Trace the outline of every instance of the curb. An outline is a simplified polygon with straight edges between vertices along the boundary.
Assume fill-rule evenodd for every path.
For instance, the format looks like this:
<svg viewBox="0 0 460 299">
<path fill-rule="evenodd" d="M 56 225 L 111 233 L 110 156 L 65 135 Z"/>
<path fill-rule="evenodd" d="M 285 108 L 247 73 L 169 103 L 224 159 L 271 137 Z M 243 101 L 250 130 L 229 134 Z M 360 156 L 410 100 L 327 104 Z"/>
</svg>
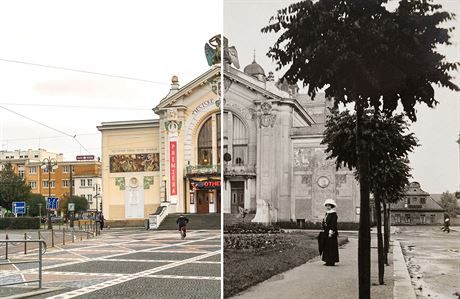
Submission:
<svg viewBox="0 0 460 299">
<path fill-rule="evenodd" d="M 393 276 L 394 280 L 393 297 L 395 299 L 416 299 L 415 291 L 412 285 L 410 277 L 406 264 L 402 251 L 401 246 L 399 241 L 393 240 L 393 261 L 394 271 Z"/>
</svg>

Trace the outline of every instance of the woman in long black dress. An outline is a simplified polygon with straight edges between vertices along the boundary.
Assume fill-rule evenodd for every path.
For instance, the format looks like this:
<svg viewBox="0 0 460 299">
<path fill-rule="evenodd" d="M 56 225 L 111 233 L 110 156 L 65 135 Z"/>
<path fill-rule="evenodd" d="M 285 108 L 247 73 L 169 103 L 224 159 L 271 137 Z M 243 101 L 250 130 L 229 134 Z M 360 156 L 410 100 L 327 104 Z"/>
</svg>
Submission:
<svg viewBox="0 0 460 299">
<path fill-rule="evenodd" d="M 339 262 L 338 241 L 337 219 L 338 219 L 336 211 L 336 202 L 332 199 L 326 199 L 324 204 L 326 208 L 326 214 L 322 222 L 322 234 L 321 232 L 322 240 L 322 261 L 324 261 L 326 266 L 334 266 L 336 262 Z"/>
</svg>

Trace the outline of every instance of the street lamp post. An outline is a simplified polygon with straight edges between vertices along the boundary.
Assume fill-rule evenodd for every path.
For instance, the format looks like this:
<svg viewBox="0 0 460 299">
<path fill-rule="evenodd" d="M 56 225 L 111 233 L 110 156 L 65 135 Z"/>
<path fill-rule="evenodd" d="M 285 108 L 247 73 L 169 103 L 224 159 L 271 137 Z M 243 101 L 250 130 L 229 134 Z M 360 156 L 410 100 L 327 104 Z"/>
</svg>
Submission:
<svg viewBox="0 0 460 299">
<path fill-rule="evenodd" d="M 165 191 L 164 198 L 164 202 L 167 202 L 167 177 L 165 174 L 163 177 Z"/>
<path fill-rule="evenodd" d="M 54 159 L 50 157 L 49 158 L 45 158 L 42 162 L 42 164 L 41 168 L 48 171 L 48 197 L 51 197 L 51 172 L 52 170 L 57 168 L 57 161 Z M 50 206 L 47 210 L 48 225 L 48 229 L 52 229 Z"/>
<path fill-rule="evenodd" d="M 96 183 L 94 187 L 93 185 L 93 191 L 97 192 L 96 193 L 94 197 L 96 201 L 96 214 L 97 214 L 99 209 L 98 198 L 102 197 L 101 196 L 100 191 L 101 191 L 101 187 L 100 185 Z M 102 204 L 102 201 L 101 202 Z M 101 211 L 102 213 L 102 210 Z"/>
</svg>

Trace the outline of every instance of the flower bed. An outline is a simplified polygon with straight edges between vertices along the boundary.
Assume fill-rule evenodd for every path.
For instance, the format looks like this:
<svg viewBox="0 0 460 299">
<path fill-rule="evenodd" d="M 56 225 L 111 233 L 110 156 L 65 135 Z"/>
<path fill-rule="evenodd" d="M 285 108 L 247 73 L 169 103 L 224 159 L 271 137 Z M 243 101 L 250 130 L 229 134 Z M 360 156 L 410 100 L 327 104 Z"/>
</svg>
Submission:
<svg viewBox="0 0 460 299">
<path fill-rule="evenodd" d="M 273 234 L 280 233 L 280 229 L 279 226 L 275 225 L 266 225 L 258 223 L 249 223 L 251 222 L 246 223 L 242 222 L 244 223 L 240 223 L 231 225 L 226 225 L 224 228 L 224 234 L 265 234 L 263 233 Z"/>
<path fill-rule="evenodd" d="M 280 234 L 225 234 L 224 237 L 224 249 L 228 249 L 247 250 L 267 249 L 274 248 L 281 245 L 287 247 L 294 246 L 294 244 L 285 238 Z"/>
</svg>

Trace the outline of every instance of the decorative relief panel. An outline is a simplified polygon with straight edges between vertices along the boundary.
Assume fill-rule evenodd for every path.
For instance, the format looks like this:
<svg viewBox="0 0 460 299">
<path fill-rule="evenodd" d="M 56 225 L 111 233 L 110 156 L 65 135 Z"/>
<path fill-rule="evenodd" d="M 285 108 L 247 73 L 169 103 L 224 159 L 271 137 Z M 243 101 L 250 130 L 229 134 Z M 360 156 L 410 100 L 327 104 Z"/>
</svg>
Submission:
<svg viewBox="0 0 460 299">
<path fill-rule="evenodd" d="M 301 184 L 311 185 L 312 181 L 312 175 L 302 175 Z"/>
<path fill-rule="evenodd" d="M 119 177 L 115 178 L 115 185 L 120 187 L 118 188 L 121 190 L 125 190 L 125 178 L 123 177 Z"/>
<path fill-rule="evenodd" d="M 303 170 L 324 169 L 328 169 L 335 166 L 334 160 L 330 160 L 326 159 L 326 155 L 323 148 L 317 148 L 305 147 L 303 148 L 294 148 L 294 170 Z"/>
<path fill-rule="evenodd" d="M 149 189 L 151 185 L 155 184 L 154 183 L 154 177 L 152 176 L 145 176 L 143 179 L 143 183 L 144 189 Z"/>
</svg>

